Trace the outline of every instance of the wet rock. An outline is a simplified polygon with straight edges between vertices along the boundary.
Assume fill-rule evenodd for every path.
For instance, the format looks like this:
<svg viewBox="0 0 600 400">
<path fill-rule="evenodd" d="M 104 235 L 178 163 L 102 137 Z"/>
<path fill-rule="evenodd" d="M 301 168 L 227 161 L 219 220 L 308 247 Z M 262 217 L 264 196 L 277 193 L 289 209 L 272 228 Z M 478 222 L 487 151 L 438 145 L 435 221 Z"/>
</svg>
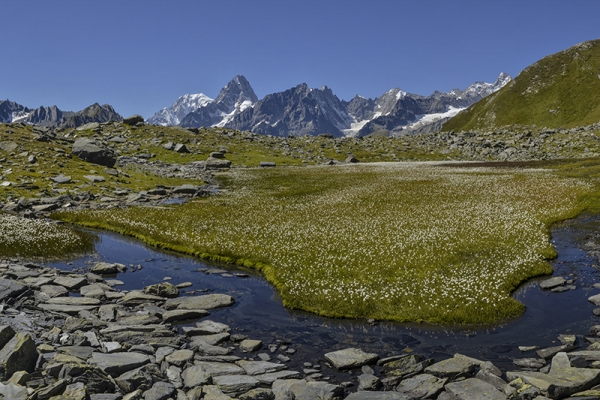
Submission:
<svg viewBox="0 0 600 400">
<path fill-rule="evenodd" d="M 195 327 L 182 327 L 185 334 L 189 336 L 206 335 L 226 333 L 230 332 L 230 327 L 227 325 L 209 320 L 204 320 L 206 321 L 197 322 Z"/>
<path fill-rule="evenodd" d="M 295 371 L 284 370 L 275 372 L 256 375 L 252 376 L 257 379 L 261 385 L 265 385 L 269 386 L 273 384 L 276 380 L 283 379 L 298 379 L 302 377 L 302 373 Z"/>
<path fill-rule="evenodd" d="M 246 352 L 252 352 L 257 351 L 261 349 L 263 345 L 262 341 L 258 340 L 253 340 L 247 339 L 240 342 L 239 349 Z"/>
<path fill-rule="evenodd" d="M 537 350 L 536 353 L 539 357 L 545 359 L 549 359 L 553 357 L 560 352 L 571 351 L 574 347 L 575 346 L 567 345 L 564 345 L 560 346 L 556 346 L 548 348 Z"/>
<path fill-rule="evenodd" d="M 178 288 L 174 285 L 168 282 L 163 282 L 161 283 L 147 286 L 143 289 L 144 293 L 158 296 L 170 298 L 174 298 L 179 296 L 179 292 Z"/>
<path fill-rule="evenodd" d="M 376 376 L 372 374 L 361 374 L 358 378 L 359 383 L 358 388 L 359 391 L 365 390 L 370 391 L 374 391 L 379 390 L 382 386 L 380 379 Z"/>
<path fill-rule="evenodd" d="M 251 375 L 256 375 L 276 372 L 281 370 L 286 369 L 286 365 L 261 361 L 255 361 L 241 360 L 235 363 L 244 370 L 246 374 Z"/>
<path fill-rule="evenodd" d="M 146 303 L 150 303 L 161 302 L 165 299 L 159 296 L 151 295 L 146 294 L 140 291 L 129 291 L 124 297 L 120 299 L 117 303 L 127 306 L 135 306 L 140 305 Z"/>
<path fill-rule="evenodd" d="M 208 294 L 210 295 L 191 296 L 181 297 L 174 299 L 170 299 L 165 302 L 164 307 L 168 310 L 177 309 L 200 310 L 210 310 L 230 306 L 234 304 L 235 300 L 231 296 L 223 294 Z"/>
<path fill-rule="evenodd" d="M 525 358 L 521 359 L 517 359 L 513 360 L 513 364 L 516 366 L 524 368 L 536 369 L 540 369 L 546 365 L 546 363 L 545 359 L 541 358 Z"/>
<path fill-rule="evenodd" d="M 409 395 L 411 399 L 420 399 L 433 398 L 442 391 L 447 380 L 446 378 L 441 378 L 441 379 L 429 374 L 423 374 L 410 378 L 404 379 L 396 389 L 399 392 Z"/>
<path fill-rule="evenodd" d="M 494 386 L 486 382 L 474 378 L 470 378 L 465 380 L 457 382 L 452 382 L 446 385 L 445 388 L 446 392 L 453 396 L 457 400 L 470 400 L 474 399 L 483 400 L 505 400 L 508 398 Z"/>
<path fill-rule="evenodd" d="M 114 263 L 99 262 L 101 263 L 96 263 L 91 269 L 90 267 L 90 272 L 101 275 L 111 274 L 115 274 L 119 272 L 121 272 L 118 264 Z"/>
<path fill-rule="evenodd" d="M 353 368 L 375 363 L 379 357 L 377 354 L 364 352 L 362 349 L 356 348 L 348 348 L 343 350 L 327 353 L 323 356 L 337 369 L 340 370 Z"/>
<path fill-rule="evenodd" d="M 566 280 L 562 277 L 558 276 L 542 281 L 539 286 L 543 290 L 547 290 L 555 288 L 560 286 L 564 286 L 566 282 Z"/>
</svg>

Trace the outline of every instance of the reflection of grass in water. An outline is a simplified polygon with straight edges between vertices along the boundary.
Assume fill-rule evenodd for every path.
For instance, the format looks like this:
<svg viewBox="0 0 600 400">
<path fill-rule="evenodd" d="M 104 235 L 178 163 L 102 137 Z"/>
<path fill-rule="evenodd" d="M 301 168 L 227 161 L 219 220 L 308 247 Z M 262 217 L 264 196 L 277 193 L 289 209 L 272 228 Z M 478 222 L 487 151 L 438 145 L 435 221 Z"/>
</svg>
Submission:
<svg viewBox="0 0 600 400">
<path fill-rule="evenodd" d="M 551 273 L 551 268 L 545 260 L 556 255 L 549 241 L 549 224 L 573 216 L 581 210 L 580 198 L 593 187 L 581 180 L 558 177 L 547 170 L 437 167 L 413 165 L 382 164 L 339 167 L 315 167 L 233 171 L 228 181 L 231 193 L 173 207 L 118 209 L 57 214 L 59 218 L 84 225 L 107 228 L 135 236 L 151 244 L 210 259 L 256 267 L 278 288 L 285 305 L 329 316 L 348 317 L 371 317 L 404 321 L 426 321 L 444 323 L 489 323 L 522 313 L 524 307 L 509 295 L 519 284 L 530 277 Z"/>
<path fill-rule="evenodd" d="M 49 260 L 70 258 L 76 255 L 93 251 L 96 237 L 90 234 L 73 230 L 48 221 L 21 218 L 14 216 L 0 213 L 0 257 L 20 257 L 29 259 L 40 258 Z"/>
</svg>

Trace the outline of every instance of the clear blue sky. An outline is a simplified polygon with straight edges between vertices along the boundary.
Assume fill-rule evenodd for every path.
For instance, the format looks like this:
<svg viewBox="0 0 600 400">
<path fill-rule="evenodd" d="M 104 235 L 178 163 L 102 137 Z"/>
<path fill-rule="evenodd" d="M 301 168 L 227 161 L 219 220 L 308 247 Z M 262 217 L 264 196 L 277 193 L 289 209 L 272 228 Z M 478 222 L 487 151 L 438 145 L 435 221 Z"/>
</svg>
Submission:
<svg viewBox="0 0 600 400">
<path fill-rule="evenodd" d="M 464 88 L 475 81 L 491 82 L 503 71 L 515 76 L 525 67 L 543 57 L 583 41 L 600 38 L 600 0 L 493 1 L 309 0 L 237 0 L 157 1 L 111 0 L 97 1 L 65 0 L 58 1 L 0 0 L 2 47 L 0 55 L 0 99 L 9 99 L 29 107 L 57 104 L 63 110 L 79 110 L 95 102 L 112 104 L 124 117 L 138 112 L 147 118 L 156 111 L 173 103 L 181 94 L 202 92 L 214 98 L 235 74 L 246 75 L 259 98 L 271 93 L 285 90 L 304 82 L 313 87 L 329 86 L 341 99 L 350 100 L 355 94 L 375 98 L 395 86 L 412 93 L 427 95 L 436 90 L 447 91 L 453 88 Z"/>
</svg>

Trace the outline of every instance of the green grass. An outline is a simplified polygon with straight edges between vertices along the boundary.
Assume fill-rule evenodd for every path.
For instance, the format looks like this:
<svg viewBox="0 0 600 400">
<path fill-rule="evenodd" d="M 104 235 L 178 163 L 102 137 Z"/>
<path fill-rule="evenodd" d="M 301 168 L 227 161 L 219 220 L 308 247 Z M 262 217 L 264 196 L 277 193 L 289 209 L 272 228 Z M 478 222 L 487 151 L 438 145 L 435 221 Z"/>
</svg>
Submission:
<svg viewBox="0 0 600 400">
<path fill-rule="evenodd" d="M 546 260 L 556 255 L 549 241 L 549 227 L 554 222 L 575 216 L 591 203 L 591 194 L 597 189 L 590 174 L 573 174 L 567 165 L 543 169 L 521 168 L 460 168 L 407 164 L 379 164 L 338 167 L 318 167 L 238 170 L 231 173 L 227 181 L 229 193 L 178 206 L 156 209 L 150 208 L 58 213 L 55 217 L 73 223 L 112 230 L 137 237 L 150 244 L 210 259 L 259 269 L 279 291 L 286 306 L 329 316 L 443 323 L 479 324 L 496 322 L 523 313 L 523 306 L 509 295 L 519 284 L 530 277 L 552 273 Z"/>
<path fill-rule="evenodd" d="M 525 69 L 510 83 L 496 93 L 491 95 L 454 117 L 443 126 L 442 131 L 460 131 L 488 129 L 517 124 L 542 126 L 552 128 L 560 127 L 565 128 L 594 124 L 600 121 L 600 40 L 586 42 L 585 46 L 576 46 L 546 57 Z"/>
</svg>

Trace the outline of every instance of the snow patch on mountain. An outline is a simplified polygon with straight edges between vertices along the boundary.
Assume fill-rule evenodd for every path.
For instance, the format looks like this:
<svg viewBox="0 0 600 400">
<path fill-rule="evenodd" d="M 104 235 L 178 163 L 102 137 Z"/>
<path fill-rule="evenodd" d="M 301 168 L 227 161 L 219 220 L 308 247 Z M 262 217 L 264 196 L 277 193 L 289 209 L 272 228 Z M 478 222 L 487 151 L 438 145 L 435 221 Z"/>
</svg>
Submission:
<svg viewBox="0 0 600 400">
<path fill-rule="evenodd" d="M 154 125 L 165 126 L 178 125 L 185 116 L 201 107 L 203 107 L 215 100 L 202 93 L 198 94 L 187 94 L 180 97 L 169 107 L 156 112 L 147 122 Z"/>
<path fill-rule="evenodd" d="M 448 119 L 453 117 L 466 108 L 462 107 L 458 107 L 447 106 L 446 112 L 442 113 L 438 113 L 426 114 L 418 115 L 416 120 L 405 127 L 410 128 L 416 128 L 433 123 L 442 119 Z"/>
</svg>

